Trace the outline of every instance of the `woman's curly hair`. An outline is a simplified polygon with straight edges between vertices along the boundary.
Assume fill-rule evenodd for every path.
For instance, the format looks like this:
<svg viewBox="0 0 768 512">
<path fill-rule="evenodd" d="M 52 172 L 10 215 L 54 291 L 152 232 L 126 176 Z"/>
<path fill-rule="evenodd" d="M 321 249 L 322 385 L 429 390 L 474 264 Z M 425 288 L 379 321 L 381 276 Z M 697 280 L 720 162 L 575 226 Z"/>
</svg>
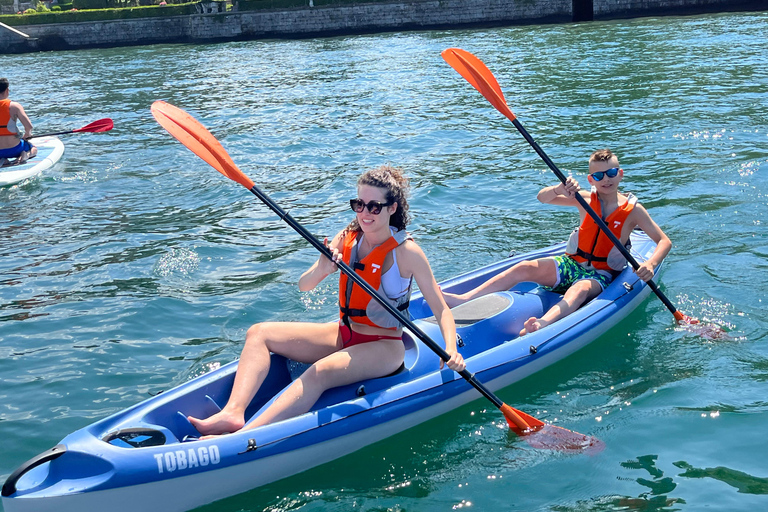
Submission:
<svg viewBox="0 0 768 512">
<path fill-rule="evenodd" d="M 386 202 L 396 202 L 398 206 L 396 211 L 391 215 L 389 224 L 399 230 L 405 229 L 410 220 L 409 209 L 407 198 L 409 191 L 409 181 L 400 168 L 393 167 L 389 165 L 383 165 L 377 168 L 369 170 L 363 173 L 357 181 L 357 186 L 366 185 L 384 189 L 386 190 Z M 360 231 L 360 227 L 356 217 L 345 230 L 348 231 Z"/>
</svg>

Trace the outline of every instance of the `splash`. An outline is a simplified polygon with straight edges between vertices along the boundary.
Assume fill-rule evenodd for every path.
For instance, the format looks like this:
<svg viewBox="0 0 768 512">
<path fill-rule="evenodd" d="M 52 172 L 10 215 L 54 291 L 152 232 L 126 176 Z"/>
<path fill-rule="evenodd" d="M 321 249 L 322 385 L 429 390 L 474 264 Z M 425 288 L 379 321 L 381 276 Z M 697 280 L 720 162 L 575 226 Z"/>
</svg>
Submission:
<svg viewBox="0 0 768 512">
<path fill-rule="evenodd" d="M 154 273 L 162 277 L 166 277 L 174 274 L 189 275 L 197 269 L 201 260 L 200 256 L 192 250 L 183 248 L 176 249 L 172 247 L 167 253 L 162 256 L 154 268 Z"/>
<path fill-rule="evenodd" d="M 685 316 L 684 320 L 677 325 L 676 330 L 684 331 L 710 340 L 725 341 L 733 341 L 737 339 L 730 333 L 735 329 L 735 325 L 726 321 L 726 316 L 731 313 L 731 305 L 727 303 L 722 303 L 712 299 L 694 300 L 685 295 L 680 295 L 677 302 L 687 311 L 696 310 L 700 312 Z"/>
</svg>

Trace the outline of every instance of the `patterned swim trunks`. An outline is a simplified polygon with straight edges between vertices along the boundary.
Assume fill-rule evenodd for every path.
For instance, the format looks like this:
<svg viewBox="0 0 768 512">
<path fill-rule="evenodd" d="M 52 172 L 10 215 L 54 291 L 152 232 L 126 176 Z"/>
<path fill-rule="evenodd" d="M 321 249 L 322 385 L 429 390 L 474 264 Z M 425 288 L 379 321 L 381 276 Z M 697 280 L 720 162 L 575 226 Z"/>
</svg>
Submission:
<svg viewBox="0 0 768 512">
<path fill-rule="evenodd" d="M 596 280 L 603 290 L 610 284 L 612 278 L 596 271 L 585 269 L 569 256 L 563 255 L 553 257 L 556 264 L 558 272 L 558 283 L 553 287 L 543 287 L 557 293 L 563 293 L 573 284 L 578 281 L 586 279 Z"/>
</svg>

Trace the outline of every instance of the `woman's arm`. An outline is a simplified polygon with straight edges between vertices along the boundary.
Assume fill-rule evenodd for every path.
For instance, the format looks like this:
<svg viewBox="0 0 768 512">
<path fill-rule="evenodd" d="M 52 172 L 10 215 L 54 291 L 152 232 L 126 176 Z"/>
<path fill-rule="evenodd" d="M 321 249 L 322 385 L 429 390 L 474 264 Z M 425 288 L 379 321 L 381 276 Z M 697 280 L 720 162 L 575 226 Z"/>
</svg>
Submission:
<svg viewBox="0 0 768 512">
<path fill-rule="evenodd" d="M 326 277 L 338 269 L 336 262 L 341 260 L 342 256 L 340 249 L 343 231 L 338 233 L 329 245 L 326 237 L 325 244 L 333 253 L 333 261 L 322 254 L 319 257 L 315 262 L 307 271 L 303 273 L 299 280 L 299 289 L 304 292 L 312 290 Z"/>
<path fill-rule="evenodd" d="M 412 275 L 416 281 L 424 298 L 434 314 L 445 342 L 445 348 L 451 359 L 447 363 L 448 367 L 457 372 L 461 371 L 466 367 L 463 357 L 456 349 L 456 330 L 454 318 L 449 308 L 445 302 L 442 294 L 436 282 L 427 259 L 420 247 L 415 242 L 408 240 L 401 246 L 403 250 L 397 254 L 402 276 L 403 270 Z M 441 368 L 444 363 L 441 359 Z"/>
</svg>

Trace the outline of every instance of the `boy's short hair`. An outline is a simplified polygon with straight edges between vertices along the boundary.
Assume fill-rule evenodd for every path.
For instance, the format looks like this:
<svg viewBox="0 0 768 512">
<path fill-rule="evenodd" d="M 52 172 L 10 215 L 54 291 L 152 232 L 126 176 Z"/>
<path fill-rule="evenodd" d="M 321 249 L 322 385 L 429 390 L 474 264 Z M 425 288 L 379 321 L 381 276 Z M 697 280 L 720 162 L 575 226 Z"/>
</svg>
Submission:
<svg viewBox="0 0 768 512">
<path fill-rule="evenodd" d="M 3 77 L 4 78 L 0 78 L 0 93 L 1 93 L 5 92 L 8 88 L 9 86 L 9 82 L 7 78 Z"/>
<path fill-rule="evenodd" d="M 595 161 L 607 161 L 615 157 L 618 161 L 618 157 L 608 148 L 604 149 L 598 150 L 592 153 L 589 160 L 590 162 Z"/>
</svg>

